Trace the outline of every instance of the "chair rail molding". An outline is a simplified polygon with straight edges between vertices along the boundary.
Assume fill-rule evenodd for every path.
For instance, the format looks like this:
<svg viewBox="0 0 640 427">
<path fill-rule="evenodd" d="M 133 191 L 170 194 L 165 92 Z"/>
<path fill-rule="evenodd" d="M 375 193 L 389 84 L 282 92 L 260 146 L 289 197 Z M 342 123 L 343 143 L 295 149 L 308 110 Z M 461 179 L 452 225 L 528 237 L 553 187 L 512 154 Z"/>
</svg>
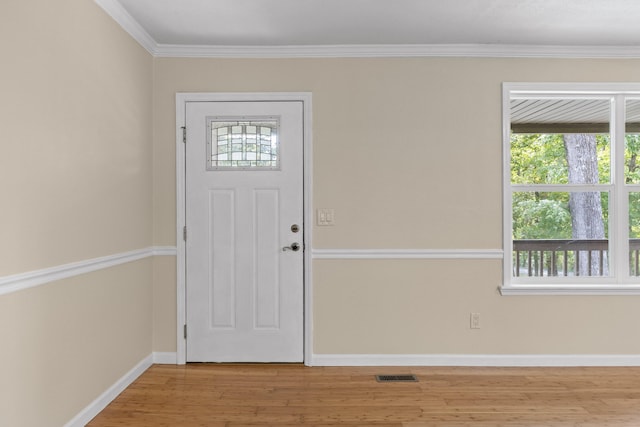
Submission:
<svg viewBox="0 0 640 427">
<path fill-rule="evenodd" d="M 503 253 L 502 249 L 312 249 L 312 259 L 503 259 Z"/>
<path fill-rule="evenodd" d="M 172 246 L 155 246 L 89 259 L 37 270 L 0 277 L 0 295 L 3 295 L 38 286 L 51 282 L 95 271 L 154 256 L 176 256 L 176 248 Z"/>
</svg>

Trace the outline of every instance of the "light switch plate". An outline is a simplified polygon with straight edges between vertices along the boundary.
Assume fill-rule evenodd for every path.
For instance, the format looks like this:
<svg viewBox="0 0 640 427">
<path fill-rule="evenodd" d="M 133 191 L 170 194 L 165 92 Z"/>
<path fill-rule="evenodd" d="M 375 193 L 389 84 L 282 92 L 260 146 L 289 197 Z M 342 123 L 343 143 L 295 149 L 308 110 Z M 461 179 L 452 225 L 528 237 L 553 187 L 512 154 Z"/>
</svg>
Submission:
<svg viewBox="0 0 640 427">
<path fill-rule="evenodd" d="M 470 328 L 473 329 L 480 329 L 480 313 L 476 313 L 472 312 L 470 315 Z"/>
<path fill-rule="evenodd" d="M 331 226 L 335 225 L 334 209 L 317 209 L 317 226 Z"/>
</svg>

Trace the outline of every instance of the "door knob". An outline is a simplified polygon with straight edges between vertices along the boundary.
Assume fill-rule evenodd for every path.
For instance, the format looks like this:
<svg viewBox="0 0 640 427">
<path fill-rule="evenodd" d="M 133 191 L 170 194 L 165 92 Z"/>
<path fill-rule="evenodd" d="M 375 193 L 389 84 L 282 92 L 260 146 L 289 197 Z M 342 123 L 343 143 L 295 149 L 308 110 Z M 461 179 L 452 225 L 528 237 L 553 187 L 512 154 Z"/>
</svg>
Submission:
<svg viewBox="0 0 640 427">
<path fill-rule="evenodd" d="M 292 243 L 291 246 L 286 246 L 282 248 L 283 251 L 287 251 L 289 250 L 293 251 L 297 251 L 301 248 L 300 247 L 299 243 L 295 242 L 296 243 Z"/>
</svg>

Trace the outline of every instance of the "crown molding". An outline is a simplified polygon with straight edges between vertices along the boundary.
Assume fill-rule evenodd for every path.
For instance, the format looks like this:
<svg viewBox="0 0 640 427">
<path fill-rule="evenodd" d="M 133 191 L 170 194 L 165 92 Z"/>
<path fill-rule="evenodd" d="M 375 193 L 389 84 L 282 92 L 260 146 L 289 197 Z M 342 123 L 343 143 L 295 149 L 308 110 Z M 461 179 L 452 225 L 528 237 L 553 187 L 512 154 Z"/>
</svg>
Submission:
<svg viewBox="0 0 640 427">
<path fill-rule="evenodd" d="M 401 45 L 316 45 L 294 46 L 223 46 L 158 44 L 154 54 L 158 57 L 230 58 L 352 58 L 417 57 L 476 57 L 499 58 L 640 58 L 640 47 L 636 46 L 557 46 L 535 45 L 494 45 L 472 44 L 423 44 Z"/>
<path fill-rule="evenodd" d="M 529 45 L 487 44 L 408 44 L 312 45 L 251 46 L 247 45 L 193 45 L 159 44 L 149 34 L 124 8 L 118 0 L 93 0 L 145 49 L 155 57 L 222 58 L 369 58 L 402 57 L 469 57 L 492 58 L 511 58 L 606 59 L 640 59 L 640 46 L 607 46 Z"/>
<path fill-rule="evenodd" d="M 156 52 L 158 48 L 158 44 L 147 32 L 124 8 L 118 0 L 94 0 L 97 5 L 99 6 L 109 15 L 135 40 L 152 55 L 156 57 Z"/>
</svg>

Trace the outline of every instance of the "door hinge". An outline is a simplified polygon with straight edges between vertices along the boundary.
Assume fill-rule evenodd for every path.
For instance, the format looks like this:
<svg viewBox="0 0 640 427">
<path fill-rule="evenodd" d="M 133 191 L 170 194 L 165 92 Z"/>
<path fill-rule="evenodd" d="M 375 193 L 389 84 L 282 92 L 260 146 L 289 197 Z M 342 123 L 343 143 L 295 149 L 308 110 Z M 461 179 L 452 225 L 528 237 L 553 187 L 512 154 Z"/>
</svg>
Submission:
<svg viewBox="0 0 640 427">
<path fill-rule="evenodd" d="M 183 332 L 184 338 L 185 339 L 187 339 L 187 326 L 188 325 L 184 324 Z"/>
<path fill-rule="evenodd" d="M 180 129 L 182 129 L 183 139 L 183 143 L 186 143 L 186 126 L 184 126 Z"/>
<path fill-rule="evenodd" d="M 186 241 L 187 239 L 187 228 L 185 225 L 183 228 L 183 240 Z"/>
</svg>

